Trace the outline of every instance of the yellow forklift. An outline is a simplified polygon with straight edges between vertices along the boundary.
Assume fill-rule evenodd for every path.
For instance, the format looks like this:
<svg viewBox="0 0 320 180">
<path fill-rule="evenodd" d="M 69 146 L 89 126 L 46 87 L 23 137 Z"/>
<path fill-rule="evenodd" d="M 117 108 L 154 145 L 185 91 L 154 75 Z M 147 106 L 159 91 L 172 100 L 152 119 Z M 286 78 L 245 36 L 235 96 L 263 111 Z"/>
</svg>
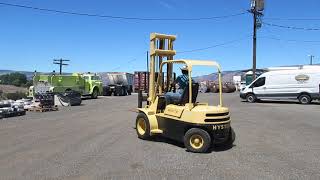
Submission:
<svg viewBox="0 0 320 180">
<path fill-rule="evenodd" d="M 230 116 L 229 109 L 222 104 L 222 88 L 221 69 L 219 64 L 213 61 L 185 60 L 173 60 L 173 56 L 177 53 L 173 49 L 173 43 L 177 36 L 154 33 L 150 35 L 150 63 L 149 91 L 147 99 L 148 103 L 144 108 L 138 108 L 138 115 L 136 119 L 136 130 L 137 134 L 140 139 L 148 139 L 152 136 L 159 135 L 181 142 L 183 142 L 188 151 L 200 153 L 207 152 L 213 144 L 221 144 L 231 146 L 235 139 L 235 134 L 230 125 Z M 217 68 L 219 85 L 219 105 L 215 106 L 211 106 L 207 102 L 203 103 L 197 101 L 199 85 L 192 80 L 192 70 L 194 66 L 211 66 Z M 188 72 L 187 79 L 187 85 L 183 90 L 179 99 L 169 103 L 165 95 L 170 91 L 174 91 L 176 86 L 173 74 L 173 65 L 185 65 Z"/>
</svg>

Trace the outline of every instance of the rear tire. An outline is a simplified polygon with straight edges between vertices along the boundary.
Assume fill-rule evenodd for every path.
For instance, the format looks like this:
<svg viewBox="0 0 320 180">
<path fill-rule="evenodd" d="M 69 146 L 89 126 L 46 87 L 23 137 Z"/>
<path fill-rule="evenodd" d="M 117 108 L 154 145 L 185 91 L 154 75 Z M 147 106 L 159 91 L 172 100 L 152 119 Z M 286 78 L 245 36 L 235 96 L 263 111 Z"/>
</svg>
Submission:
<svg viewBox="0 0 320 180">
<path fill-rule="evenodd" d="M 97 99 L 98 95 L 98 90 L 96 89 L 94 89 L 92 94 L 91 97 L 93 99 Z"/>
<path fill-rule="evenodd" d="M 311 95 L 303 94 L 298 97 L 300 103 L 303 104 L 310 104 L 312 100 L 310 96 Z"/>
<path fill-rule="evenodd" d="M 188 151 L 196 153 L 203 153 L 208 152 L 208 151 L 211 146 L 211 138 L 207 131 L 197 128 L 191 128 L 185 133 L 184 140 L 184 144 Z"/>
<path fill-rule="evenodd" d="M 125 88 L 123 87 L 121 87 L 120 92 L 120 96 L 125 96 L 126 95 Z"/>
<path fill-rule="evenodd" d="M 150 124 L 148 118 L 144 113 L 140 112 L 137 117 L 136 120 L 136 132 L 138 136 L 138 138 L 145 140 L 149 139 L 150 137 Z"/>
<path fill-rule="evenodd" d="M 250 95 L 249 93 L 246 97 L 247 102 L 252 103 L 256 102 L 257 100 L 256 96 L 255 95 L 250 93 Z"/>
<path fill-rule="evenodd" d="M 107 91 L 106 94 L 106 96 L 111 96 L 112 95 L 112 91 Z"/>
</svg>

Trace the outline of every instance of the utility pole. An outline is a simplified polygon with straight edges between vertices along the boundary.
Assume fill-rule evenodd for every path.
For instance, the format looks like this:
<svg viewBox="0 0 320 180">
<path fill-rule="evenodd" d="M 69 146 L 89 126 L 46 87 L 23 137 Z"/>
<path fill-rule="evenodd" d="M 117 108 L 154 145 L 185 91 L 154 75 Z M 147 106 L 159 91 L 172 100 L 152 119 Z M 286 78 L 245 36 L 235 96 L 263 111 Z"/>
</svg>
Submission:
<svg viewBox="0 0 320 180">
<path fill-rule="evenodd" d="M 248 11 L 253 14 L 253 61 L 252 65 L 253 79 L 254 81 L 256 78 L 256 49 L 257 33 L 257 29 L 261 27 L 261 20 L 259 19 L 262 15 L 263 17 L 264 4 L 264 0 L 251 0 L 251 9 Z"/>
<path fill-rule="evenodd" d="M 310 65 L 313 65 L 313 58 L 316 56 L 312 55 L 308 55 L 310 58 Z"/>
<path fill-rule="evenodd" d="M 252 12 L 253 14 L 253 19 L 254 23 L 252 24 L 254 24 L 253 31 L 253 61 L 252 65 L 253 79 L 254 81 L 256 78 L 256 39 L 257 23 L 257 18 L 256 7 L 254 7 L 254 11 Z"/>
<path fill-rule="evenodd" d="M 59 59 L 54 59 L 53 62 L 53 64 L 58 64 L 60 68 L 60 76 L 62 73 L 62 66 L 66 66 L 70 64 L 63 63 L 71 60 Z"/>
</svg>

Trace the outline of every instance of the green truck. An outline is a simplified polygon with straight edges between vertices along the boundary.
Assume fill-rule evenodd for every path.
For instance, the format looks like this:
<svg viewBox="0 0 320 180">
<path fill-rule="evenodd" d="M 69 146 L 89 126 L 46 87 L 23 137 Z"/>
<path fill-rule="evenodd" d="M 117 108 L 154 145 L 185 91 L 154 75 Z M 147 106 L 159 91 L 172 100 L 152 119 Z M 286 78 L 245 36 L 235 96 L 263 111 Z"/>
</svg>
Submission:
<svg viewBox="0 0 320 180">
<path fill-rule="evenodd" d="M 35 74 L 33 78 L 33 85 L 29 89 L 29 96 L 32 97 L 37 93 L 51 92 L 56 93 L 63 93 L 71 90 L 80 92 L 81 96 L 90 96 L 95 99 L 98 95 L 102 95 L 103 90 L 101 78 L 97 74 L 87 73 L 83 74 L 79 73 L 74 73 L 71 75 L 66 75 L 52 74 L 48 75 L 42 74 Z"/>
</svg>

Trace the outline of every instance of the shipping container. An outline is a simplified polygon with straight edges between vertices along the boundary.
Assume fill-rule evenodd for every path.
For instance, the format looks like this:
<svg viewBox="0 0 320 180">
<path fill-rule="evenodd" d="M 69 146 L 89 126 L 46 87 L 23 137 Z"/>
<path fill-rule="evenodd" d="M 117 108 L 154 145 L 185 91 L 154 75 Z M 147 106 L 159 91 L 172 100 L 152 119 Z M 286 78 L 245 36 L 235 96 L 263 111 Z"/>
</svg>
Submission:
<svg viewBox="0 0 320 180">
<path fill-rule="evenodd" d="M 143 71 L 137 71 L 135 72 L 134 73 L 134 91 L 137 92 L 140 90 L 145 91 L 143 92 L 147 92 L 149 87 L 149 72 Z"/>
</svg>

